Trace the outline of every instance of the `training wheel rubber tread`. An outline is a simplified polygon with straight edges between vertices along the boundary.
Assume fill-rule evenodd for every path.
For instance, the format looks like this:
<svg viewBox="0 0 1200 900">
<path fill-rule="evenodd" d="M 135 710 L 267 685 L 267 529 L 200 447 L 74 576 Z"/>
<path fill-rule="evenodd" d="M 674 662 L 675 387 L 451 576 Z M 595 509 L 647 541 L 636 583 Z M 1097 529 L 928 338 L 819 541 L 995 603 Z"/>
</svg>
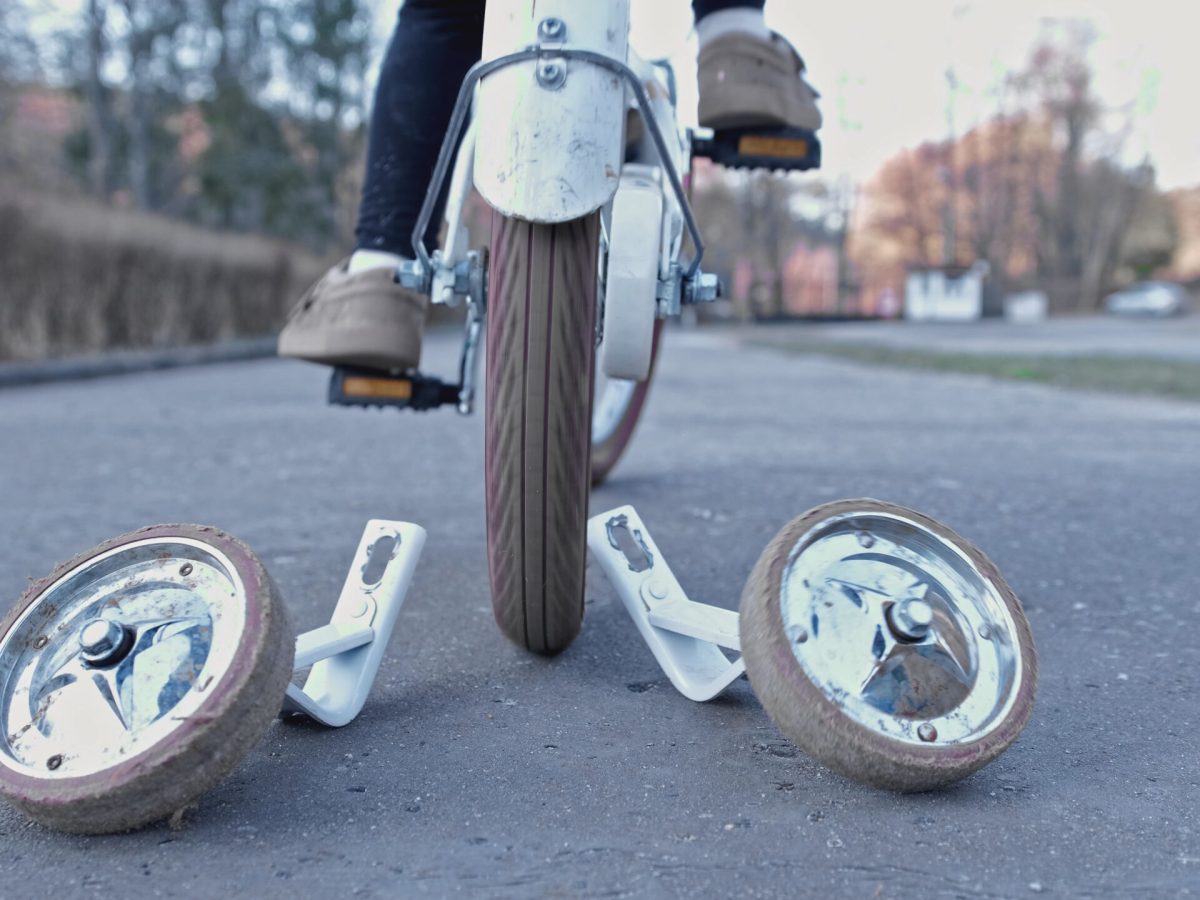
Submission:
<svg viewBox="0 0 1200 900">
<path fill-rule="evenodd" d="M 978 548 L 942 524 L 914 510 L 874 499 L 842 500 L 814 508 L 786 524 L 761 554 L 746 584 L 741 600 L 739 630 L 747 674 L 754 690 L 777 728 L 800 748 L 827 767 L 851 779 L 887 789 L 910 793 L 935 789 L 959 780 L 985 766 L 1011 745 L 1027 722 L 1034 704 L 1037 679 L 1037 657 L 1030 628 L 1019 601 L 990 559 Z M 894 514 L 916 521 L 965 553 L 984 577 L 994 585 L 1014 621 L 1023 671 L 1017 695 L 1002 722 L 975 741 L 939 746 L 921 746 L 886 737 L 852 720 L 807 676 L 785 631 L 781 607 L 781 590 L 792 549 L 818 521 L 849 512 Z"/>
<path fill-rule="evenodd" d="M 0 635 L 7 634 L 27 608 L 60 577 L 90 559 L 127 544 L 154 538 L 187 537 L 214 546 L 227 555 L 244 583 L 246 598 L 246 623 L 235 662 L 211 688 L 211 694 L 190 718 L 163 740 L 129 760 L 91 775 L 56 779 L 28 777 L 0 767 L 0 794 L 35 821 L 57 830 L 79 834 L 123 833 L 169 817 L 185 808 L 224 779 L 261 740 L 279 711 L 293 670 L 295 648 L 294 633 L 276 587 L 263 565 L 246 545 L 226 533 L 207 526 L 176 524 L 147 527 L 112 539 L 57 567 L 48 577 L 32 583 L 0 625 Z"/>
</svg>

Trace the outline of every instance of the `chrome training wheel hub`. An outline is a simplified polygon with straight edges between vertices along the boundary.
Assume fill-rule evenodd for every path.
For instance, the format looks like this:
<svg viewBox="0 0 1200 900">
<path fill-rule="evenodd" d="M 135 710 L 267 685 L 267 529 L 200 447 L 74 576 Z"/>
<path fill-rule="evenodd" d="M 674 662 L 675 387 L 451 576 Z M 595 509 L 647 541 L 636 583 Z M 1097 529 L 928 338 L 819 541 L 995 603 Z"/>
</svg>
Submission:
<svg viewBox="0 0 1200 900">
<path fill-rule="evenodd" d="M 895 513 L 874 511 L 840 512 L 813 525 L 793 548 L 782 582 L 781 612 L 792 650 L 808 678 L 859 725 L 894 739 L 928 746 L 967 742 L 984 737 L 1003 720 L 1015 699 L 1023 674 L 1015 622 L 994 584 L 956 543 L 920 522 Z"/>
<path fill-rule="evenodd" d="M 126 544 L 84 560 L 43 590 L 0 640 L 0 764 L 21 774 L 50 779 L 90 775 L 130 759 L 165 738 L 198 709 L 231 666 L 245 626 L 245 589 L 234 565 L 217 548 L 185 537 L 166 537 Z"/>
</svg>

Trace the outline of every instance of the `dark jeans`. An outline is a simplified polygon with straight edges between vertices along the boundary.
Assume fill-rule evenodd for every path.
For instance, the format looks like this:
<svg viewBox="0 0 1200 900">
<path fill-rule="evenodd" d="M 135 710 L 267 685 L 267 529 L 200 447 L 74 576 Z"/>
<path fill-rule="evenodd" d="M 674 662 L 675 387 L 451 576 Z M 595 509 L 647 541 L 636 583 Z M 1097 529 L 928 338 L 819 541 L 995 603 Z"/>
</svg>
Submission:
<svg viewBox="0 0 1200 900">
<path fill-rule="evenodd" d="M 397 26 L 381 68 L 369 132 L 368 157 L 356 229 L 357 247 L 412 256 L 411 237 L 464 74 L 480 58 L 485 0 L 406 0 L 399 12 Z M 696 20 L 719 10 L 741 7 L 762 8 L 766 0 L 692 0 Z M 443 196 L 426 236 L 427 247 L 435 246 L 442 215 Z"/>
</svg>

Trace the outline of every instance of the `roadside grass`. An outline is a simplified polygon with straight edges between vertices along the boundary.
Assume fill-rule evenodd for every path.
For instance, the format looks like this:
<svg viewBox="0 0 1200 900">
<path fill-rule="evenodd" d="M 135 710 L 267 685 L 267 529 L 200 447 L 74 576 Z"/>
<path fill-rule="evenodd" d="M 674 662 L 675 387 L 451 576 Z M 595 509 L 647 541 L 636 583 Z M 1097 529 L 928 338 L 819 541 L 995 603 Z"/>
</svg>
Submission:
<svg viewBox="0 0 1200 900">
<path fill-rule="evenodd" d="M 1011 380 L 1039 383 L 1065 388 L 1168 397 L 1200 402 L 1200 364 L 1186 361 L 1096 354 L 1075 356 L 962 353 L 899 348 L 789 337 L 775 339 L 751 338 L 749 343 L 793 353 L 820 355 L 873 365 L 979 375 Z"/>
</svg>

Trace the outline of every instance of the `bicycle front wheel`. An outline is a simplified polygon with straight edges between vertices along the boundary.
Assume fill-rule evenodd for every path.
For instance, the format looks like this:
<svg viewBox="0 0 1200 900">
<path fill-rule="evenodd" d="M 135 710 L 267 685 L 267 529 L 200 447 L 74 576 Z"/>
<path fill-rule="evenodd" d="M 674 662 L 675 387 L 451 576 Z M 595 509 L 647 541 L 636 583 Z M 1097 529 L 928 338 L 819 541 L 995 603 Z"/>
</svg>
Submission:
<svg viewBox="0 0 1200 900">
<path fill-rule="evenodd" d="M 554 226 L 532 223 L 493 213 L 490 257 L 485 421 L 487 536 L 493 611 L 501 630 L 518 645 L 548 656 L 567 648 L 582 626 L 590 461 L 600 212 Z"/>
</svg>

